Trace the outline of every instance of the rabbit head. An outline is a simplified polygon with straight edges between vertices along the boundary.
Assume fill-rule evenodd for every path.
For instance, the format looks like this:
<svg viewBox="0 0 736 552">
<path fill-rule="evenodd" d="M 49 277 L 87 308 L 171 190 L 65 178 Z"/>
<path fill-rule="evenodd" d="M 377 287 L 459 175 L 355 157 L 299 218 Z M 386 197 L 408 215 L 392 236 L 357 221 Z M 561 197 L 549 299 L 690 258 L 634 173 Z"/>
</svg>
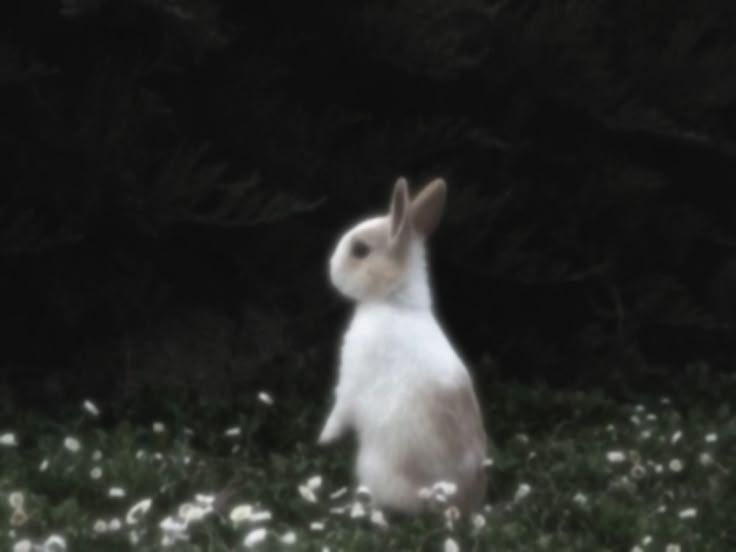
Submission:
<svg viewBox="0 0 736 552">
<path fill-rule="evenodd" d="M 407 180 L 402 177 L 395 183 L 388 214 L 363 221 L 352 228 L 339 240 L 330 260 L 330 277 L 333 284 L 341 293 L 351 299 L 361 302 L 389 301 L 403 297 L 416 301 L 429 302 L 429 294 L 424 257 L 424 240 L 439 224 L 444 209 L 446 194 L 446 185 L 443 179 L 436 179 L 426 185 L 414 199 L 410 199 Z"/>
</svg>

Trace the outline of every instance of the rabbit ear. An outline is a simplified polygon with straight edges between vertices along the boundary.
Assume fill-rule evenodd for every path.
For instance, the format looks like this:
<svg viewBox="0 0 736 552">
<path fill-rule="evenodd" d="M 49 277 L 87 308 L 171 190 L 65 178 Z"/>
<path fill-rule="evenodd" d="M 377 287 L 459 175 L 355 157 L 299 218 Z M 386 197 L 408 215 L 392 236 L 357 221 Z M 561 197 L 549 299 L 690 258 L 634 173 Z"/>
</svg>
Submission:
<svg viewBox="0 0 736 552">
<path fill-rule="evenodd" d="M 395 184 L 391 200 L 389 217 L 390 223 L 390 234 L 389 236 L 392 249 L 403 250 L 409 242 L 411 227 L 409 220 L 410 202 L 408 190 L 408 184 L 406 178 L 400 177 Z"/>
<path fill-rule="evenodd" d="M 437 178 L 426 185 L 414 199 L 411 205 L 411 216 L 414 227 L 417 232 L 423 236 L 427 236 L 435 230 L 439 223 L 442 217 L 446 200 L 446 184 L 443 179 Z"/>
</svg>

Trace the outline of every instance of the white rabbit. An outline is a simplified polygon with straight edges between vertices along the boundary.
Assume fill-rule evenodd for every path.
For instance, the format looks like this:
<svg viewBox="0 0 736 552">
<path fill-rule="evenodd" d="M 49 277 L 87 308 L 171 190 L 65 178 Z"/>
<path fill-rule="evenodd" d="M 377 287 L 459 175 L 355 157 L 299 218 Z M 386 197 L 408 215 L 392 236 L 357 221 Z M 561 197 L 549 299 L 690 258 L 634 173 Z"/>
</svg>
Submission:
<svg viewBox="0 0 736 552">
<path fill-rule="evenodd" d="M 358 440 L 356 471 L 358 482 L 369 489 L 375 504 L 388 510 L 410 513 L 421 511 L 427 502 L 420 491 L 440 482 L 451 483 L 444 487 L 456 491 L 447 499 L 466 513 L 481 507 L 485 494 L 484 462 L 487 442 L 480 411 L 470 375 L 434 317 L 425 258 L 425 238 L 437 227 L 444 209 L 447 185 L 440 179 L 432 181 L 410 202 L 406 179 L 400 177 L 394 188 L 389 214 L 364 221 L 350 230 L 340 239 L 330 260 L 330 280 L 340 292 L 358 304 L 343 341 L 335 402 L 318 440 L 321 445 L 332 442 L 351 430 L 356 432 Z"/>
</svg>

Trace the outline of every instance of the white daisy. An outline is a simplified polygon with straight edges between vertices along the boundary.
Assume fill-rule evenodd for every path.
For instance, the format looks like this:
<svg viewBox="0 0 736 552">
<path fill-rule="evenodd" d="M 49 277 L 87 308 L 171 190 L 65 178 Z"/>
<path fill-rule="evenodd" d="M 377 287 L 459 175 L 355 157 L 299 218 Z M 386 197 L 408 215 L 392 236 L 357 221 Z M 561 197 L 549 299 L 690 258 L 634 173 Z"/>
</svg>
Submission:
<svg viewBox="0 0 736 552">
<path fill-rule="evenodd" d="M 292 545 L 296 543 L 297 539 L 296 535 L 293 531 L 289 531 L 281 536 L 279 540 L 283 544 L 288 545 Z"/>
<path fill-rule="evenodd" d="M 443 547 L 443 551 L 446 552 L 460 552 L 460 548 L 458 544 L 455 540 L 450 537 L 448 537 L 445 541 Z"/>
<path fill-rule="evenodd" d="M 240 504 L 242 505 L 235 506 L 230 512 L 229 516 L 232 523 L 237 526 L 249 520 L 253 512 L 253 507 L 248 504 Z"/>
<path fill-rule="evenodd" d="M 689 508 L 682 510 L 678 513 L 678 517 L 681 519 L 691 519 L 696 517 L 697 515 L 697 509 L 695 508 Z"/>
<path fill-rule="evenodd" d="M 270 406 L 274 404 L 274 400 L 272 396 L 267 392 L 266 391 L 262 391 L 258 393 L 258 400 L 264 404 Z"/>
<path fill-rule="evenodd" d="M 446 525 L 451 531 L 454 525 L 460 518 L 460 512 L 458 508 L 454 505 L 445 509 L 444 514 Z"/>
<path fill-rule="evenodd" d="M 306 485 L 298 485 L 298 491 L 302 498 L 306 501 L 312 503 L 317 503 L 317 498 L 315 494 L 311 488 Z"/>
<path fill-rule="evenodd" d="M 138 502 L 131 507 L 126 515 L 126 523 L 129 525 L 133 525 L 138 523 L 146 514 L 149 510 L 152 504 L 152 499 L 146 498 Z"/>
<path fill-rule="evenodd" d="M 201 506 L 196 504 L 186 503 L 179 506 L 179 514 L 186 523 L 193 522 L 199 522 L 208 514 L 212 512 L 212 508 L 208 506 Z"/>
<path fill-rule="evenodd" d="M 67 436 L 64 440 L 63 444 L 65 448 L 71 452 L 76 453 L 81 449 L 81 444 L 79 440 L 75 437 L 71 436 Z"/>
<path fill-rule="evenodd" d="M 237 426 L 234 426 L 229 428 L 225 430 L 224 435 L 227 437 L 236 437 L 241 435 L 241 428 Z"/>
<path fill-rule="evenodd" d="M 166 516 L 159 524 L 160 529 L 166 533 L 183 533 L 187 531 L 188 525 L 186 521 L 178 517 L 170 516 Z"/>
<path fill-rule="evenodd" d="M 322 476 L 318 475 L 314 475 L 307 480 L 306 484 L 311 490 L 316 492 L 321 486 L 323 481 Z"/>
<path fill-rule="evenodd" d="M 356 491 L 356 498 L 364 502 L 367 502 L 371 500 L 372 494 L 369 488 L 364 485 L 360 485 Z"/>
<path fill-rule="evenodd" d="M 169 548 L 174 546 L 181 541 L 188 542 L 190 538 L 188 534 L 184 532 L 164 532 L 160 542 L 162 548 Z"/>
<path fill-rule="evenodd" d="M 382 511 L 377 509 L 372 511 L 370 515 L 370 519 L 371 523 L 381 528 L 388 528 L 388 523 Z"/>
<path fill-rule="evenodd" d="M 702 452 L 699 456 L 699 463 L 703 466 L 709 466 L 713 464 L 713 458 L 711 454 L 707 452 Z"/>
<path fill-rule="evenodd" d="M 8 502 L 12 509 L 22 509 L 24 505 L 24 498 L 25 498 L 23 493 L 19 491 L 14 491 L 9 494 L 8 498 Z"/>
<path fill-rule="evenodd" d="M 253 512 L 250 517 L 250 522 L 255 524 L 270 521 L 272 518 L 272 513 L 266 510 L 263 510 L 258 512 Z"/>
<path fill-rule="evenodd" d="M 126 493 L 124 489 L 120 487 L 111 487 L 108 491 L 108 496 L 112 498 L 122 498 L 126 496 Z"/>
<path fill-rule="evenodd" d="M 82 405 L 83 409 L 87 412 L 94 417 L 98 417 L 100 414 L 98 407 L 90 400 L 85 400 Z"/>
<path fill-rule="evenodd" d="M 67 547 L 66 541 L 63 536 L 57 535 L 50 535 L 45 541 L 43 546 L 44 552 L 62 552 L 66 551 Z"/>
<path fill-rule="evenodd" d="M 0 434 L 0 446 L 5 446 L 10 447 L 17 446 L 18 443 L 15 434 L 10 432 Z"/>
<path fill-rule="evenodd" d="M 249 532 L 244 539 L 243 543 L 247 548 L 251 548 L 263 542 L 266 538 L 268 534 L 266 528 L 258 528 Z"/>
<path fill-rule="evenodd" d="M 348 490 L 347 487 L 341 487 L 341 488 L 335 491 L 329 495 L 331 500 L 335 500 L 339 498 L 340 498 L 346 494 Z"/>
<path fill-rule="evenodd" d="M 606 456 L 608 462 L 613 463 L 620 463 L 626 461 L 626 454 L 622 451 L 613 450 L 615 451 L 607 451 Z"/>
<path fill-rule="evenodd" d="M 33 542 L 27 539 L 23 539 L 15 543 L 13 547 L 13 552 L 32 552 L 34 548 Z"/>
<path fill-rule="evenodd" d="M 355 501 L 351 507 L 349 516 L 354 519 L 362 518 L 366 516 L 366 510 L 364 506 L 361 502 Z"/>
<path fill-rule="evenodd" d="M 514 501 L 518 501 L 522 500 L 528 496 L 531 492 L 531 486 L 526 483 L 521 483 L 518 487 L 515 493 L 514 497 Z"/>
<path fill-rule="evenodd" d="M 108 531 L 113 532 L 115 532 L 121 529 L 122 525 L 122 524 L 119 518 L 115 517 L 108 521 L 108 526 L 107 524 Z"/>
<path fill-rule="evenodd" d="M 433 484 L 432 490 L 434 494 L 441 494 L 447 496 L 453 496 L 457 491 L 457 485 L 453 482 L 445 481 L 441 481 Z"/>
<path fill-rule="evenodd" d="M 195 494 L 195 501 L 200 504 L 204 506 L 211 506 L 215 503 L 216 496 L 211 494 Z"/>
<path fill-rule="evenodd" d="M 482 514 L 478 513 L 473 516 L 471 521 L 473 528 L 477 531 L 483 529 L 486 525 L 486 519 Z"/>
</svg>

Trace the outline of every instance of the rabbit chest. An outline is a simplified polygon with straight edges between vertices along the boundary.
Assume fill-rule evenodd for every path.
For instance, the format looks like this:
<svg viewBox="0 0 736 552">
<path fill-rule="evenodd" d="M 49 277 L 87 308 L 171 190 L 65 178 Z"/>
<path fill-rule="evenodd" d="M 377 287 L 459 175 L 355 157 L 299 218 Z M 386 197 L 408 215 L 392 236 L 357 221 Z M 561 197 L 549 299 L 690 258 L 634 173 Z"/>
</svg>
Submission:
<svg viewBox="0 0 736 552">
<path fill-rule="evenodd" d="M 408 424 L 414 416 L 421 417 L 422 397 L 432 388 L 452 386 L 465 377 L 464 368 L 431 313 L 425 310 L 403 309 L 381 304 L 366 304 L 358 307 L 343 340 L 340 363 L 340 374 L 337 392 L 350 405 L 352 422 L 360 436 L 375 431 L 383 431 L 388 426 L 395 427 L 397 418 Z"/>
</svg>

